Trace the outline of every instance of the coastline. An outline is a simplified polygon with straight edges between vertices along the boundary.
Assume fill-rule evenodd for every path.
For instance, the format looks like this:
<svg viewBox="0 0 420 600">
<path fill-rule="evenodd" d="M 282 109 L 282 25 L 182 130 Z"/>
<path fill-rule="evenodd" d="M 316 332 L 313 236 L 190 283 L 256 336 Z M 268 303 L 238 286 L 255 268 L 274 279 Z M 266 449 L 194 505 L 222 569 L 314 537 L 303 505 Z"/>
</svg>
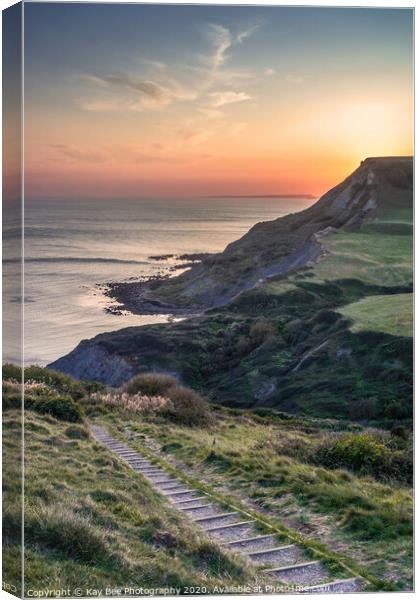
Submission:
<svg viewBox="0 0 420 600">
<path fill-rule="evenodd" d="M 126 311 L 136 315 L 164 315 L 191 317 L 201 315 L 203 310 L 187 308 L 182 308 L 161 301 L 148 295 L 155 287 L 188 271 L 194 266 L 201 264 L 204 259 L 214 255 L 210 253 L 202 252 L 203 253 L 177 254 L 173 253 L 149 256 L 148 259 L 161 263 L 167 263 L 173 261 L 183 261 L 172 264 L 164 264 L 165 271 L 139 280 L 131 281 L 117 281 L 107 282 L 102 288 L 102 293 L 113 302 L 104 308 L 105 312 L 115 315 L 121 315 Z"/>
</svg>

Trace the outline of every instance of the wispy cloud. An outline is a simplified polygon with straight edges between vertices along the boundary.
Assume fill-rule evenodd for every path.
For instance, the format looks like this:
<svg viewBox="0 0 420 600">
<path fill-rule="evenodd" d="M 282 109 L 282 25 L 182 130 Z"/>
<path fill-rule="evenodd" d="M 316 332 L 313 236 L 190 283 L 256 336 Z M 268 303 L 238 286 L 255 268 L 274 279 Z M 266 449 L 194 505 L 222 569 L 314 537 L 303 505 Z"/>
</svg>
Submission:
<svg viewBox="0 0 420 600">
<path fill-rule="evenodd" d="M 147 75 L 133 75 L 123 72 L 102 74 L 94 73 L 84 73 L 82 79 L 100 88 L 102 92 L 95 91 L 90 98 L 79 99 L 78 104 L 81 109 L 94 112 L 115 111 L 142 111 L 146 109 L 162 110 L 175 102 L 192 102 L 200 101 L 201 106 L 197 106 L 196 110 L 209 119 L 214 119 L 222 115 L 215 110 L 222 106 L 251 99 L 250 95 L 243 91 L 239 87 L 253 82 L 256 77 L 247 70 L 226 68 L 229 50 L 242 43 L 257 29 L 258 25 L 254 25 L 235 33 L 223 25 L 212 23 L 205 25 L 205 37 L 211 42 L 207 55 L 199 55 L 189 64 L 168 66 L 164 63 L 148 59 L 142 59 Z"/>
<path fill-rule="evenodd" d="M 209 119 L 218 119 L 223 117 L 224 113 L 221 111 L 214 108 L 204 107 L 200 107 L 197 111 Z"/>
<path fill-rule="evenodd" d="M 167 154 L 163 152 L 152 153 L 130 146 L 113 146 L 101 151 L 92 149 L 88 150 L 69 145 L 56 143 L 58 144 L 48 144 L 49 155 L 48 160 L 54 162 L 81 164 L 97 164 L 110 162 L 119 163 L 132 163 L 136 164 L 145 163 L 174 163 L 186 160 L 173 155 Z M 161 151 L 163 148 L 155 148 Z"/>
<path fill-rule="evenodd" d="M 292 74 L 287 74 L 285 78 L 287 82 L 291 83 L 292 84 L 302 84 L 304 81 L 304 77 L 300 75 Z"/>
<path fill-rule="evenodd" d="M 70 162 L 97 163 L 105 162 L 108 159 L 107 154 L 102 151 L 84 150 L 71 146 L 63 144 L 50 144 L 48 147 L 54 151 L 54 155 L 53 160 L 57 160 L 57 156 L 66 159 Z"/>
<path fill-rule="evenodd" d="M 121 73 L 117 74 L 114 74 L 102 76 L 96 75 L 85 75 L 84 78 L 103 85 L 121 87 L 149 96 L 154 99 L 159 100 L 166 97 L 168 92 L 165 88 L 153 81 L 143 80 L 137 80 L 131 79 L 126 73 Z"/>
<path fill-rule="evenodd" d="M 256 31 L 257 31 L 260 26 L 260 23 L 256 23 L 243 30 L 236 35 L 236 42 L 240 44 L 241 43 L 250 36 Z"/>
<path fill-rule="evenodd" d="M 244 122 L 240 122 L 238 123 L 234 123 L 231 128 L 231 131 L 233 135 L 237 135 L 243 131 L 248 127 L 248 123 Z"/>
<path fill-rule="evenodd" d="M 197 145 L 202 143 L 212 136 L 213 132 L 209 130 L 201 128 L 180 128 L 176 133 L 182 141 L 193 145 Z"/>
<path fill-rule="evenodd" d="M 143 58 L 142 62 L 147 65 L 154 69 L 157 69 L 161 71 L 165 71 L 167 67 L 166 63 L 164 63 L 160 61 Z"/>
<path fill-rule="evenodd" d="M 208 94 L 211 99 L 211 105 L 216 108 L 226 105 L 239 102 L 247 101 L 252 99 L 252 97 L 244 92 L 228 91 L 220 91 L 218 92 L 213 92 Z"/>
<path fill-rule="evenodd" d="M 264 75 L 268 77 L 270 77 L 274 75 L 275 74 L 275 70 L 272 68 L 265 68 L 264 71 Z"/>
<path fill-rule="evenodd" d="M 208 62 L 213 69 L 219 68 L 226 60 L 226 53 L 233 43 L 232 33 L 226 27 L 215 24 L 208 24 L 207 34 L 211 41 L 214 47 L 214 50 L 208 58 Z"/>
</svg>

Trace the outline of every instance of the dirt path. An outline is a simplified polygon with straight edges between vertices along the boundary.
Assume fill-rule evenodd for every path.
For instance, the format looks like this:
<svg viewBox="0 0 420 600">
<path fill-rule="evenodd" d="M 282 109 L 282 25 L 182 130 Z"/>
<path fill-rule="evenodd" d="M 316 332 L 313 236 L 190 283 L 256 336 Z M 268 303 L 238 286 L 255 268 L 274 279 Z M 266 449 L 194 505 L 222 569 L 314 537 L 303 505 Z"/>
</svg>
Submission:
<svg viewBox="0 0 420 600">
<path fill-rule="evenodd" d="M 327 567 L 317 560 L 309 560 L 304 547 L 294 544 L 283 545 L 274 534 L 263 534 L 256 519 L 241 509 L 227 508 L 209 494 L 196 490 L 188 483 L 168 472 L 158 462 L 158 458 L 146 458 L 126 444 L 112 437 L 105 428 L 92 425 L 91 428 L 95 438 L 128 463 L 131 468 L 144 476 L 151 486 L 172 503 L 175 508 L 180 511 L 188 522 L 203 530 L 212 540 L 218 542 L 227 550 L 243 555 L 255 566 L 263 566 L 263 572 L 275 582 L 289 586 L 296 591 L 306 593 L 346 593 L 363 591 L 364 581 L 355 577 L 347 579 L 334 579 Z M 150 457 L 150 449 L 146 452 Z"/>
</svg>

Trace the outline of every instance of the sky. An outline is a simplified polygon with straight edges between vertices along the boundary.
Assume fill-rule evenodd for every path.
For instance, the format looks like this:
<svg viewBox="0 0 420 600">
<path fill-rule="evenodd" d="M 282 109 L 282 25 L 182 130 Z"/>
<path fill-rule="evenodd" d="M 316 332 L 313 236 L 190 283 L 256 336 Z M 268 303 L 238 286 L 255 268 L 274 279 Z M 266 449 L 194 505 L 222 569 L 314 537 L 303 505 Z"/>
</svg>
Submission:
<svg viewBox="0 0 420 600">
<path fill-rule="evenodd" d="M 407 9 L 301 8 L 297 7 L 133 5 L 25 3 L 25 193 L 27 198 L 112 197 L 194 197 L 215 195 L 323 193 L 344 178 L 367 156 L 406 155 L 413 153 L 412 11 Z"/>
</svg>

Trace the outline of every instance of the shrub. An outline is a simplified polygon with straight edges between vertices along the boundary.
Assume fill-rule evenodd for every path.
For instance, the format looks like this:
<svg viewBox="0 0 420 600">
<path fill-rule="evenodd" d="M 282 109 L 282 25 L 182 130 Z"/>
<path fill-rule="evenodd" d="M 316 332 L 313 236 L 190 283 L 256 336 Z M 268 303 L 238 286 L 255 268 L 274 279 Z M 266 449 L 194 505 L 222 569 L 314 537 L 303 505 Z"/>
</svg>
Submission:
<svg viewBox="0 0 420 600">
<path fill-rule="evenodd" d="M 258 346 L 271 337 L 273 337 L 277 334 L 277 330 L 274 324 L 264 319 L 259 319 L 251 326 L 249 334 L 251 339 L 252 344 Z"/>
<path fill-rule="evenodd" d="M 168 389 L 168 395 L 170 402 L 163 410 L 163 414 L 167 416 L 172 420 L 188 426 L 198 425 L 202 425 L 210 421 L 210 414 L 208 408 L 208 404 L 202 396 L 196 392 L 184 386 L 178 385 Z"/>
<path fill-rule="evenodd" d="M 142 394 L 146 396 L 164 396 L 168 389 L 179 384 L 178 380 L 174 377 L 166 374 L 156 373 L 148 373 L 140 375 L 134 377 L 125 384 L 120 390 L 128 394 Z"/>
<path fill-rule="evenodd" d="M 121 408 L 127 411 L 137 413 L 155 413 L 179 423 L 190 426 L 203 424 L 209 422 L 210 416 L 206 400 L 198 393 L 185 386 L 181 385 L 175 377 L 166 374 L 156 373 L 148 373 L 136 376 L 120 388 L 119 392 L 104 394 L 95 394 L 91 397 L 96 402 L 99 398 L 104 404 Z"/>
<path fill-rule="evenodd" d="M 22 377 L 22 372 L 21 368 L 9 363 L 2 365 L 2 376 L 3 380 L 7 379 L 11 379 L 20 382 Z"/>
<path fill-rule="evenodd" d="M 329 439 L 318 446 L 310 457 L 313 462 L 332 469 L 346 468 L 356 472 L 381 478 L 394 478 L 411 484 L 413 468 L 412 454 L 409 448 L 404 451 L 390 449 L 380 437 L 371 433 L 351 433 Z"/>
<path fill-rule="evenodd" d="M 71 396 L 71 397 L 76 400 L 81 398 L 86 394 L 82 383 L 77 381 L 72 378 L 57 371 L 52 370 L 37 366 L 31 366 L 26 368 L 25 369 L 25 382 L 29 381 L 34 382 L 43 383 L 52 388 L 59 393 Z"/>
<path fill-rule="evenodd" d="M 81 409 L 70 396 L 56 396 L 50 397 L 46 396 L 41 398 L 29 397 L 25 397 L 25 408 L 33 410 L 42 414 L 48 414 L 59 420 L 74 422 L 78 422 L 82 420 L 82 413 Z"/>
<path fill-rule="evenodd" d="M 135 414 L 142 414 L 159 413 L 170 402 L 168 398 L 156 395 L 152 396 L 145 395 L 141 393 L 136 393 L 130 394 L 126 392 L 110 392 L 106 393 L 97 393 L 90 396 L 90 403 L 94 402 L 95 406 L 99 402 L 107 407 L 120 409 L 124 412 Z"/>
<path fill-rule="evenodd" d="M 82 415 L 82 411 L 78 404 L 69 396 L 59 395 L 42 383 L 30 381 L 24 384 L 25 391 L 24 398 L 24 408 L 43 414 L 48 414 L 60 420 L 75 422 L 81 421 Z M 3 382 L 3 405 L 4 409 L 11 408 L 21 408 L 22 404 L 22 384 L 12 380 Z"/>
</svg>

